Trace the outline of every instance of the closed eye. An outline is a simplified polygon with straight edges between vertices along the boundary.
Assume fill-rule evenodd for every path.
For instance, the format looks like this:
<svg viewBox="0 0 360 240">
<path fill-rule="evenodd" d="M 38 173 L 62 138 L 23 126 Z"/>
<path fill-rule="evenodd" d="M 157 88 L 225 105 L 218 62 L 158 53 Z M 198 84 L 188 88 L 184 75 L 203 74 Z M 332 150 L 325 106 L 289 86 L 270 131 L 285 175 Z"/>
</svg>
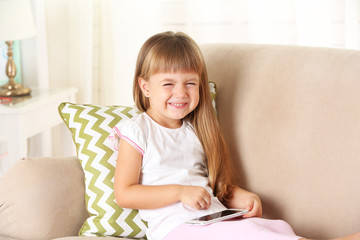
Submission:
<svg viewBox="0 0 360 240">
<path fill-rule="evenodd" d="M 197 85 L 197 83 L 195 82 L 188 82 L 187 85 Z"/>
</svg>

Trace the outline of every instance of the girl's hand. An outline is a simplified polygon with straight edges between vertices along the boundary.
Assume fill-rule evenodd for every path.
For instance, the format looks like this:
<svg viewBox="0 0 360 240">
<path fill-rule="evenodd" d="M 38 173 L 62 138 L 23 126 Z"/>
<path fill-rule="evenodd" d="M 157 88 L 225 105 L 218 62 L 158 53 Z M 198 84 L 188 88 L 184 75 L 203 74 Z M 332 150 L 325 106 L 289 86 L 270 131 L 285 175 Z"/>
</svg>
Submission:
<svg viewBox="0 0 360 240">
<path fill-rule="evenodd" d="M 244 218 L 257 217 L 261 217 L 262 215 L 262 206 L 260 198 L 255 194 L 252 196 L 248 197 L 246 205 L 248 206 L 245 209 L 249 211 L 248 213 L 243 216 Z"/>
<path fill-rule="evenodd" d="M 180 201 L 184 203 L 186 205 L 197 210 L 202 209 L 207 209 L 210 207 L 211 203 L 211 197 L 209 193 L 205 188 L 196 186 L 189 186 L 183 185 L 182 187 L 181 185 L 180 197 Z"/>
<path fill-rule="evenodd" d="M 232 191 L 233 195 L 232 199 L 226 203 L 227 208 L 245 209 L 249 211 L 248 213 L 244 215 L 245 218 L 256 217 L 261 217 L 262 215 L 262 205 L 259 196 L 251 192 L 249 192 L 243 189 L 238 187 L 234 187 L 233 192 Z"/>
</svg>

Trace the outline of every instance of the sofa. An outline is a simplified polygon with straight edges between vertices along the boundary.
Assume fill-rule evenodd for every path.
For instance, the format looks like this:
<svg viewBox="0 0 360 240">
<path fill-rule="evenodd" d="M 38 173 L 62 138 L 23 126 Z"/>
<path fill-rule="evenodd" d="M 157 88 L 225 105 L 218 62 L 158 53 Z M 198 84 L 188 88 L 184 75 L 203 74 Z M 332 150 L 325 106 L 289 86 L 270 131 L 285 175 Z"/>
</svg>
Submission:
<svg viewBox="0 0 360 240">
<path fill-rule="evenodd" d="M 201 46 L 206 62 L 209 80 L 216 83 L 216 102 L 217 114 L 237 172 L 237 184 L 242 187 L 259 195 L 263 205 L 263 217 L 273 219 L 282 219 L 288 222 L 297 234 L 304 237 L 321 239 L 332 238 L 360 231 L 360 55 L 360 51 L 338 49 L 276 45 L 220 44 L 207 44 Z M 16 162 L 0 180 L 0 240 L 20 239 L 33 240 L 51 239 L 74 240 L 96 239 L 96 236 L 77 236 L 80 228 L 89 215 L 86 208 L 84 176 L 84 172 L 77 156 L 69 157 L 27 157 Z"/>
</svg>

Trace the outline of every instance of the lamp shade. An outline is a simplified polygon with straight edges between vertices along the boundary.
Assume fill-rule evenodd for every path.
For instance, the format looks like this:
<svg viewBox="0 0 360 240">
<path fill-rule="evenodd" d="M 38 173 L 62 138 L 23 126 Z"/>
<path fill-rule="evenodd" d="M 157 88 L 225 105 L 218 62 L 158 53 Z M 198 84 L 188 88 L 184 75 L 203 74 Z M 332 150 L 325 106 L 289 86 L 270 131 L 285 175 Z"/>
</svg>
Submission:
<svg viewBox="0 0 360 240">
<path fill-rule="evenodd" d="M 5 41 L 9 41 L 18 40 L 31 37 L 35 35 L 36 31 L 35 30 L 34 22 L 31 9 L 29 0 L 0 0 L 0 40 Z"/>
</svg>

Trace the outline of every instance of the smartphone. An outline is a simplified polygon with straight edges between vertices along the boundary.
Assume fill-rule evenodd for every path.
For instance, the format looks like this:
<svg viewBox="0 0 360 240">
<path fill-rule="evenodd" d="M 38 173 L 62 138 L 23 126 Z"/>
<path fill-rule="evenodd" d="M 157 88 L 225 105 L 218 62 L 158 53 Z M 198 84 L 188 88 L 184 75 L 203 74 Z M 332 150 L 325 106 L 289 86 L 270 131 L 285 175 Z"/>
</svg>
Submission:
<svg viewBox="0 0 360 240">
<path fill-rule="evenodd" d="M 220 221 L 229 219 L 241 216 L 247 213 L 248 211 L 249 210 L 239 209 L 229 209 L 221 211 L 215 213 L 199 217 L 199 218 L 192 219 L 185 222 L 187 224 L 205 225 Z"/>
</svg>

